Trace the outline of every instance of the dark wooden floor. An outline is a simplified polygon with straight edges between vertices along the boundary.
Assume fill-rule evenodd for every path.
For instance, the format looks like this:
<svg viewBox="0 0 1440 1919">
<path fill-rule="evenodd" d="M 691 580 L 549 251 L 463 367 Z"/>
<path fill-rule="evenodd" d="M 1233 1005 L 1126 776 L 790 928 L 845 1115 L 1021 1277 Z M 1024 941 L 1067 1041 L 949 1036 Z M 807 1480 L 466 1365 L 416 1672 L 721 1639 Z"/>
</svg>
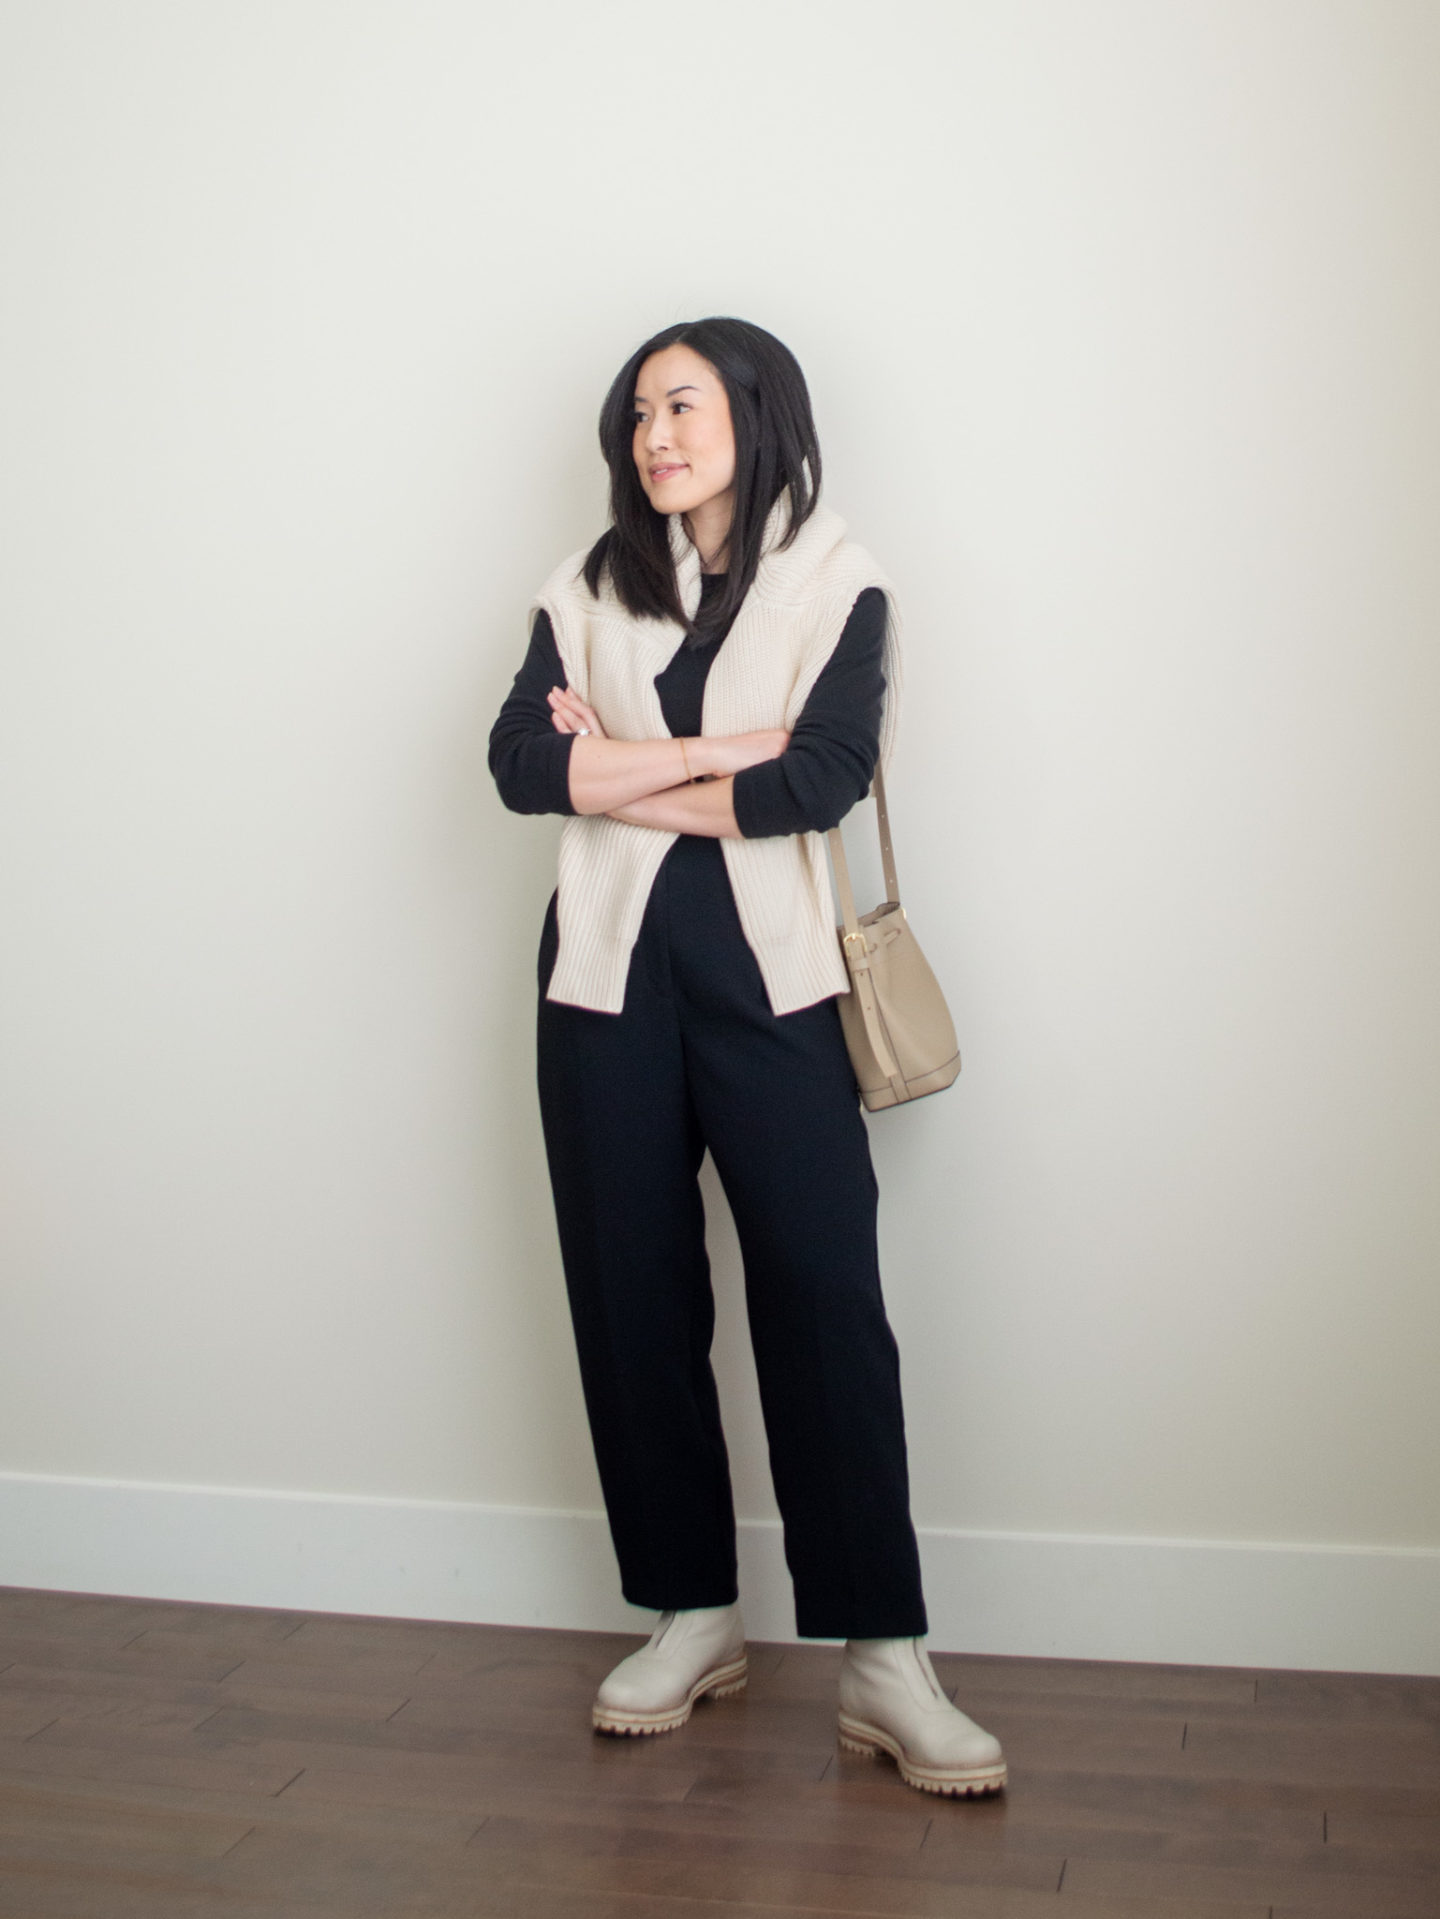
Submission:
<svg viewBox="0 0 1440 1919">
<path fill-rule="evenodd" d="M 941 1801 L 903 1786 L 890 1764 L 839 1754 L 833 1733 L 837 1647 L 751 1644 L 751 1686 L 733 1700 L 703 1703 L 681 1732 L 634 1742 L 595 1737 L 587 1717 L 596 1682 L 640 1638 L 282 1613 L 0 1589 L 0 1914 L 6 1919 L 364 1919 L 370 1915 L 514 1915 L 516 1919 L 759 1919 L 759 1915 L 935 1915 L 972 1919 L 1440 1919 L 1440 1680 L 932 1655 L 943 1684 L 1006 1745 L 1013 1784 L 1003 1799 Z"/>
</svg>

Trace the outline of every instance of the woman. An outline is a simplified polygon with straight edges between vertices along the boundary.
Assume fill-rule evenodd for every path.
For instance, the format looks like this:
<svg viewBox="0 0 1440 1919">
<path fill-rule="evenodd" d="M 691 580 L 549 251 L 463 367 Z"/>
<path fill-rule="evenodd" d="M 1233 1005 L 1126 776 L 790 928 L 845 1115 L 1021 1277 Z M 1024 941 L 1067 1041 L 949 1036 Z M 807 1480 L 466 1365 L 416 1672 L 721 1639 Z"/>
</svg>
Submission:
<svg viewBox="0 0 1440 1919">
<path fill-rule="evenodd" d="M 998 1790 L 1007 1776 L 999 1744 L 949 1703 L 925 1654 L 926 1614 L 908 1488 L 898 1355 L 881 1296 L 876 1239 L 876 1180 L 834 996 L 846 990 L 821 837 L 864 794 L 893 734 L 898 659 L 888 581 L 819 498 L 821 463 L 806 384 L 793 355 L 767 331 L 737 319 L 713 318 L 668 327 L 631 354 L 603 402 L 599 440 L 610 470 L 612 525 L 591 548 L 562 562 L 534 598 L 530 649 L 491 735 L 490 766 L 507 807 L 568 815 L 539 957 L 538 1077 L 544 1135 L 586 1406 L 625 1598 L 662 1614 L 652 1638 L 602 1682 L 592 1713 L 597 1731 L 653 1734 L 683 1725 L 697 1697 L 737 1692 L 747 1677 L 728 1463 L 710 1358 L 714 1314 L 697 1172 L 708 1148 L 735 1217 L 770 1457 L 801 1637 L 843 1638 L 838 1731 L 852 1750 L 891 1753 L 908 1784 L 952 1795 Z"/>
</svg>

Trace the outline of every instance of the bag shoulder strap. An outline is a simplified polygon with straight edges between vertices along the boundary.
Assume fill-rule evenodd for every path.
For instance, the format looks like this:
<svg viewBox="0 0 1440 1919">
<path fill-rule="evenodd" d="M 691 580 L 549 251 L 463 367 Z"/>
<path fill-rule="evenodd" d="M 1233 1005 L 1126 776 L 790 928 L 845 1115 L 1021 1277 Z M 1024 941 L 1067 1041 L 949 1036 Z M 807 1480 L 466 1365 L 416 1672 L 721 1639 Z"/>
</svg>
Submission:
<svg viewBox="0 0 1440 1919">
<path fill-rule="evenodd" d="M 887 903 L 900 905 L 900 895 L 896 870 L 883 774 L 877 762 L 872 784 L 877 806 L 877 822 Z"/>
<path fill-rule="evenodd" d="M 843 947 L 852 988 L 859 1006 L 869 1044 L 879 1069 L 890 1082 L 898 1102 L 910 1097 L 886 1035 L 869 963 L 867 942 L 860 928 L 842 835 L 838 826 L 827 832 L 843 922 Z M 877 762 L 871 788 L 877 803 L 877 818 L 887 898 L 885 904 L 900 907 L 900 902 L 883 777 Z"/>
<path fill-rule="evenodd" d="M 899 906 L 901 902 L 895 863 L 883 774 L 877 762 L 870 791 L 876 801 L 876 815 L 887 904 Z M 845 934 L 858 934 L 859 924 L 842 834 L 838 826 L 829 830 L 827 836 L 833 863 Z"/>
</svg>

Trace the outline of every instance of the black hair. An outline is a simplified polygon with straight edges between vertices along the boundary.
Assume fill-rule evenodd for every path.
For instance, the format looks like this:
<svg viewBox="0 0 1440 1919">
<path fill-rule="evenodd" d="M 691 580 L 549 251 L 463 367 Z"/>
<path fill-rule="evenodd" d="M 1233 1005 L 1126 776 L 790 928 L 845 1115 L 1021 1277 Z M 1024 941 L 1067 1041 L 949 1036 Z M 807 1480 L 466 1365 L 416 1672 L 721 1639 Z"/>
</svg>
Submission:
<svg viewBox="0 0 1440 1919">
<path fill-rule="evenodd" d="M 605 568 L 617 597 L 633 615 L 672 619 L 693 633 L 680 601 L 669 540 L 668 516 L 653 507 L 642 486 L 633 453 L 636 381 L 642 364 L 653 354 L 680 342 L 688 345 L 712 366 L 728 397 L 736 448 L 735 493 L 725 588 L 707 608 L 706 625 L 724 626 L 736 614 L 755 577 L 768 515 L 783 491 L 789 493 L 789 520 L 780 546 L 788 547 L 817 504 L 821 482 L 821 459 L 808 390 L 798 360 L 780 340 L 757 325 L 732 317 L 714 316 L 668 326 L 635 349 L 610 386 L 599 417 L 600 448 L 609 468 L 611 524 L 588 552 L 582 571 L 591 594 L 596 594 Z"/>
</svg>

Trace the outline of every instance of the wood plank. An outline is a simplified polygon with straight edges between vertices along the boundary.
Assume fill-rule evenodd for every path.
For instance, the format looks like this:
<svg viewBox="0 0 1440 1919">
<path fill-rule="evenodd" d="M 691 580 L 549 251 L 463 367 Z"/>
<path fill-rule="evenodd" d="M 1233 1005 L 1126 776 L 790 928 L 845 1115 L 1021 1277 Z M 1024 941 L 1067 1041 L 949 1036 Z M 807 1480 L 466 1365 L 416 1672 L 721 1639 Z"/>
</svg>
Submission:
<svg viewBox="0 0 1440 1919">
<path fill-rule="evenodd" d="M 491 1762 L 424 1753 L 383 1753 L 341 1768 L 311 1762 L 285 1787 L 286 1798 L 305 1800 L 319 1797 L 333 1803 L 359 1805 L 367 1803 L 473 1812 L 479 1818 L 494 1810 L 532 1803 L 543 1794 L 591 1796 L 601 1790 L 614 1799 L 649 1801 L 683 1801 L 697 1775 L 681 1768 L 633 1770 L 622 1768 L 599 1777 L 581 1762 L 571 1764 Z"/>
<path fill-rule="evenodd" d="M 80 1671 L 123 1675 L 220 1680 L 244 1658 L 244 1649 L 216 1647 L 183 1638 L 159 1649 L 76 1635 L 75 1639 L 7 1636 L 0 1637 L 0 1665 L 10 1668 L 18 1663 L 52 1667 L 72 1667 Z"/>
<path fill-rule="evenodd" d="M 1182 1896 L 1273 1905 L 1297 1905 L 1347 1919 L 1435 1919 L 1440 1906 L 1440 1884 L 1433 1875 L 1379 1876 L 1279 1867 L 1221 1867 L 1071 1859 L 1064 1884 L 1074 1894 L 1093 1898 Z"/>
<path fill-rule="evenodd" d="M 1440 1795 L 1434 1789 L 1320 1781 L 1309 1783 L 1251 1777 L 1239 1780 L 1217 1767 L 1212 1776 L 1142 1766 L 1128 1772 L 1078 1764 L 1070 1767 L 1030 1766 L 1012 1773 L 1010 1791 L 989 1800 L 931 1802 L 934 1807 L 953 1806 L 975 1822 L 990 1817 L 1015 1817 L 1030 1800 L 1114 1808 L 1117 1822 L 1129 1813 L 1152 1807 L 1158 1820 L 1170 1817 L 1170 1809 L 1192 1806 L 1204 1817 L 1208 1808 L 1297 1813 L 1320 1820 L 1328 1808 L 1404 1816 L 1440 1816 Z M 866 1803 L 893 1798 L 894 1774 L 859 1761 L 846 1782 L 850 1803 Z M 730 1798 L 730 1788 L 698 1784 L 692 1797 Z M 835 1754 L 835 1766 L 822 1777 L 821 1789 L 830 1791 L 842 1754 Z M 800 1785 L 789 1790 L 791 1800 L 801 1798 L 808 1789 Z"/>
<path fill-rule="evenodd" d="M 1188 1721 L 1184 1757 L 1197 1773 L 1213 1777 L 1218 1771 L 1235 1778 L 1258 1776 L 1277 1781 L 1355 1783 L 1440 1790 L 1440 1744 L 1431 1728 L 1421 1723 L 1378 1726 L 1362 1721 L 1240 1725 L 1201 1718 Z"/>
<path fill-rule="evenodd" d="M 894 1919 L 894 1907 L 880 1913 L 853 1905 L 845 1908 L 728 1902 L 717 1904 L 702 1893 L 692 1897 L 630 1890 L 623 1894 L 578 1891 L 514 1883 L 493 1890 L 487 1897 L 486 1919 L 800 1919 Z M 1036 1894 L 1013 1889 L 950 1887 L 944 1911 L 953 1919 L 1271 1919 L 1265 1907 L 1168 1900 L 1111 1901 L 1067 1900 L 1062 1908 L 1053 1894 Z"/>
<path fill-rule="evenodd" d="M 68 1776 L 61 1784 L 33 1775 L 0 1773 L 0 1805 L 23 1805 L 27 1797 L 62 1792 L 81 1806 L 96 1807 L 98 1816 L 113 1816 L 122 1821 L 143 1817 L 148 1809 L 201 1819 L 223 1819 L 243 1831 L 260 1822 L 335 1833 L 386 1831 L 428 1846 L 465 1845 L 476 1830 L 477 1816 L 369 1804 L 358 1806 L 255 1792 Z M 592 1803 L 609 1811 L 614 1802 L 598 1794 Z"/>
<path fill-rule="evenodd" d="M 1038 1852 L 1012 1853 L 1001 1850 L 944 1853 L 915 1846 L 878 1845 L 845 1835 L 843 1820 L 826 1833 L 765 1835 L 752 1830 L 688 1832 L 650 1820 L 581 1824 L 552 1822 L 540 1815 L 529 1817 L 491 1815 L 474 1835 L 467 1850 L 516 1872 L 526 1860 L 589 1862 L 599 1860 L 649 1862 L 694 1860 L 710 1875 L 719 1867 L 745 1867 L 768 1873 L 791 1871 L 870 1882 L 883 1876 L 897 1882 L 949 1885 L 1000 1885 L 1052 1892 L 1058 1884 L 1063 1858 Z"/>
<path fill-rule="evenodd" d="M 389 1690 L 306 1689 L 247 1685 L 238 1671 L 218 1681 L 164 1679 L 151 1674 L 95 1672 L 83 1668 L 15 1664 L 0 1675 L 0 1730 L 12 1696 L 37 1704 L 45 1697 L 97 1702 L 95 1714 L 81 1704 L 86 1716 L 100 1716 L 98 1705 L 107 1700 L 117 1704 L 128 1700 L 177 1708 L 193 1706 L 201 1718 L 223 1706 L 248 1705 L 260 1710 L 289 1710 L 325 1717 L 383 1720 L 391 1717 L 407 1703 L 408 1693 Z M 59 1716 L 62 1705 L 53 1705 L 49 1717 Z"/>
<path fill-rule="evenodd" d="M 0 1703 L 13 1694 L 48 1695 L 136 1700 L 213 1708 L 231 1696 L 220 1690 L 221 1681 L 170 1677 L 150 1670 L 99 1671 L 72 1663 L 40 1664 L 17 1662 L 0 1673 Z"/>
<path fill-rule="evenodd" d="M 1070 1774 L 1022 1776 L 1001 1799 L 977 1802 L 973 1820 L 934 1820 L 926 1844 L 936 1846 L 998 1842 L 1027 1844 L 1030 1829 L 1065 1830 L 1078 1850 L 1088 1834 L 1156 1836 L 1203 1842 L 1217 1836 L 1292 1848 L 1308 1848 L 1325 1843 L 1325 1814 L 1319 1807 L 1254 1805 L 1230 1782 L 1161 1780 L 1139 1775 Z"/>
<path fill-rule="evenodd" d="M 1374 1849 L 1388 1856 L 1407 1857 L 1426 1854 L 1440 1866 L 1440 1814 L 1429 1815 L 1369 1812 L 1345 1809 L 1326 1815 L 1327 1838 L 1333 1846 L 1350 1849 Z"/>
<path fill-rule="evenodd" d="M 128 1650 L 164 1666 L 172 1659 L 191 1660 L 208 1655 L 228 1672 L 246 1662 L 273 1674 L 286 1675 L 297 1670 L 324 1672 L 351 1680 L 360 1675 L 396 1678 L 412 1677 L 424 1668 L 428 1656 L 418 1644 L 403 1653 L 375 1648 L 357 1648 L 345 1654 L 320 1652 L 300 1634 L 261 1643 L 231 1639 L 223 1634 L 206 1635 L 165 1631 L 147 1631 L 134 1641 Z"/>
<path fill-rule="evenodd" d="M 111 1807 L 52 1790 L 25 1795 L 5 1794 L 0 1800 L 0 1858 L 37 1857 L 37 1848 L 56 1859 L 93 1859 L 140 1852 L 220 1858 L 253 1829 L 253 1822 L 147 1807 Z"/>
<path fill-rule="evenodd" d="M 744 1838 L 821 1846 L 858 1846 L 889 1854 L 919 1854 L 933 1820 L 925 1798 L 910 1792 L 888 1804 L 859 1807 L 835 1794 L 797 1806 L 790 1795 L 763 1794 L 739 1811 L 698 1801 L 692 1793 L 676 1803 L 632 1799 L 619 1806 L 606 1795 L 563 1795 L 545 1792 L 510 1794 L 503 1805 L 493 1799 L 484 1830 L 493 1836 L 512 1826 L 533 1830 L 542 1844 L 543 1835 L 572 1830 L 575 1844 L 584 1844 L 589 1831 L 623 1824 L 629 1830 L 727 1840 Z"/>
<path fill-rule="evenodd" d="M 192 1746 L 141 1744 L 141 1735 L 133 1733 L 110 1744 L 88 1746 L 76 1740 L 49 1744 L 36 1737 L 28 1741 L 0 1740 L 0 1771 L 49 1779 L 92 1778 L 162 1785 L 209 1784 L 222 1790 L 276 1792 L 289 1783 L 299 1769 L 253 1754 L 213 1755 Z"/>
<path fill-rule="evenodd" d="M 1440 1678 L 1344 1673 L 1267 1672 L 1257 1676 L 1257 1705 L 1267 1716 L 1281 1720 L 1317 1717 L 1329 1720 L 1372 1718 L 1384 1721 L 1409 1720 L 1424 1722 L 1440 1730 Z"/>
<path fill-rule="evenodd" d="M 932 1653 L 932 1664 L 943 1685 L 964 1703 L 964 1697 L 999 1696 L 1013 1701 L 1037 1695 L 1050 1699 L 1082 1700 L 1095 1706 L 1106 1700 L 1129 1701 L 1138 1709 L 1146 1705 L 1249 1709 L 1255 1704 L 1256 1674 L 1250 1670 L 1142 1663 L 1026 1659 Z"/>
<path fill-rule="evenodd" d="M 281 1888 L 252 1899 L 219 1895 L 213 1887 L 198 1882 L 193 1872 L 175 1869 L 166 1858 L 127 1861 L 123 1866 L 77 1863 L 70 1865 L 39 1859 L 31 1861 L 0 1861 L 0 1915 L 5 1919 L 354 1919 L 354 1907 L 347 1896 L 319 1903 L 292 1897 Z"/>
</svg>

